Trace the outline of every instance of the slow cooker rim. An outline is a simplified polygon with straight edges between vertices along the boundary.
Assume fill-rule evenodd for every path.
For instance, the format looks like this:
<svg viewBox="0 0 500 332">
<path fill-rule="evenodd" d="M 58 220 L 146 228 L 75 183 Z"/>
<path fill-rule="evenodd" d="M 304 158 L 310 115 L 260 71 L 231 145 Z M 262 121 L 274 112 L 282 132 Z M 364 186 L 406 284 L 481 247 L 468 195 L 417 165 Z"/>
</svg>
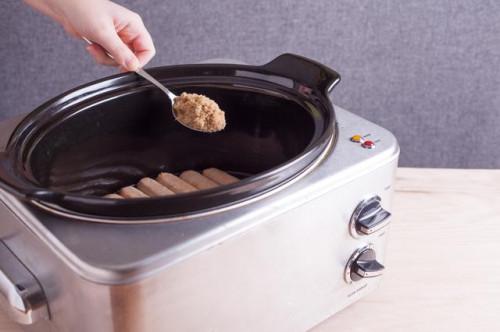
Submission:
<svg viewBox="0 0 500 332">
<path fill-rule="evenodd" d="M 330 136 L 327 124 L 317 137 L 312 137 L 310 141 L 300 153 L 284 162 L 277 165 L 260 173 L 252 175 L 239 181 L 237 184 L 227 185 L 222 188 L 216 188 L 202 191 L 209 193 L 224 189 L 229 189 L 254 182 L 258 181 L 262 177 L 278 173 L 284 169 L 291 167 L 298 161 L 306 156 L 315 146 L 317 142 Z M 21 140 L 19 148 L 15 154 L 19 164 L 23 164 L 23 167 L 30 166 L 25 163 L 26 156 L 32 149 L 36 148 L 36 143 L 27 144 Z M 39 181 L 30 174 L 30 177 L 23 176 L 41 189 L 47 190 L 59 194 L 78 198 L 91 197 L 101 199 L 107 199 L 102 197 L 85 195 L 65 192 L 47 188 L 39 185 L 31 181 Z M 34 136 L 35 141 L 43 140 L 43 136 L 49 133 L 51 129 L 34 129 L 30 136 Z M 287 97 L 297 103 L 301 108 L 305 108 L 294 95 L 290 94 L 285 96 L 285 91 L 278 90 L 280 97 Z M 77 111 L 69 111 L 70 113 L 65 115 L 63 110 L 61 116 L 65 120 L 77 114 L 86 109 L 80 109 Z M 183 197 L 187 195 L 198 195 L 200 192 L 194 193 L 178 194 L 175 196 Z M 52 127 L 56 127 L 59 122 L 48 126 Z M 141 87 L 134 88 L 141 88 L 156 89 L 153 87 Z M 119 203 L 128 203 L 128 201 L 119 201 Z M 162 199 L 168 199 L 172 197 L 166 197 Z M 143 198 L 150 200 L 155 198 Z M 327 114 L 331 114 L 329 109 Z M 87 107 L 92 107 L 92 105 L 88 105 Z M 134 93 L 133 91 L 126 93 Z M 141 201 L 141 198 L 136 199 Z"/>
<path fill-rule="evenodd" d="M 16 128 L 10 138 L 6 150 L 16 155 L 16 162 L 24 166 L 23 158 L 25 149 L 20 145 L 24 145 L 23 134 L 37 132 L 36 127 L 29 129 L 35 119 L 40 115 L 44 116 L 48 109 L 72 100 L 70 97 L 79 92 L 94 88 L 91 92 L 99 92 L 99 85 L 117 81 L 129 81 L 110 87 L 114 92 L 125 85 L 140 82 L 136 79 L 130 81 L 130 79 L 135 74 L 126 73 L 112 76 L 79 86 L 48 101 L 40 106 L 27 116 Z M 312 87 L 316 97 L 320 99 L 318 104 L 323 107 L 323 111 L 329 116 L 329 122 L 324 124 L 323 132 L 309 143 L 304 150 L 293 158 L 277 166 L 243 180 L 236 184 L 190 194 L 176 195 L 180 198 L 187 197 L 193 197 L 212 194 L 216 192 L 228 192 L 232 189 L 237 188 L 257 182 L 264 178 L 268 177 L 285 169 L 290 169 L 301 160 L 306 158 L 314 149 L 318 148 L 317 144 L 336 134 L 336 122 L 334 109 L 325 92 Z M 153 73 L 156 71 L 160 72 L 180 70 L 184 68 L 195 69 L 205 69 L 210 68 L 214 70 L 221 68 L 234 70 L 236 68 L 262 73 L 262 67 L 257 66 L 222 64 L 198 64 L 194 65 L 181 65 L 157 67 L 150 69 Z M 130 204 L 130 201 L 115 201 L 109 204 L 109 199 L 71 193 L 60 192 L 55 190 L 36 186 L 36 189 L 42 190 L 45 198 L 55 197 L 60 198 L 83 200 L 91 201 L 96 199 L 100 202 L 108 202 L 108 206 L 117 207 Z M 297 90 L 270 82 L 266 83 L 274 85 L 283 94 L 285 90 L 290 96 L 297 97 Z M 137 202 L 156 200 L 153 198 L 133 200 Z M 24 173 L 16 175 L 21 177 L 23 181 L 27 180 Z M 155 199 L 159 201 L 165 201 L 171 199 L 170 197 Z M 29 185 L 34 186 L 30 179 Z M 313 162 L 318 156 L 312 158 Z M 283 76 L 288 79 L 291 77 Z"/>
</svg>

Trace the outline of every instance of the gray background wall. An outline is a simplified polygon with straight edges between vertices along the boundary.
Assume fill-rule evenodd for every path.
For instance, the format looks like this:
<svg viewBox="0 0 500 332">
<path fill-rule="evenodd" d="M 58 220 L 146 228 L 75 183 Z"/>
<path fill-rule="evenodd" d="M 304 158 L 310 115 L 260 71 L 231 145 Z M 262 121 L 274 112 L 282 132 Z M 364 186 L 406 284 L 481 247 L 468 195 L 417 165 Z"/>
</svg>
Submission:
<svg viewBox="0 0 500 332">
<path fill-rule="evenodd" d="M 151 66 L 196 62 L 204 59 L 221 57 L 239 59 L 252 64 L 261 64 L 284 52 L 295 52 L 318 60 L 336 69 L 342 74 L 343 80 L 333 95 L 336 103 L 393 131 L 399 139 L 402 149 L 401 164 L 405 166 L 492 168 L 500 168 L 500 0 L 415 0 L 393 1 L 353 0 L 268 1 L 220 0 L 126 0 L 118 2 L 140 13 L 154 38 L 158 53 Z M 32 110 L 38 104 L 76 85 L 114 73 L 111 69 L 96 66 L 85 52 L 83 43 L 66 36 L 60 27 L 16 0 L 1 0 L 0 5 L 0 85 L 0 119 Z"/>
</svg>

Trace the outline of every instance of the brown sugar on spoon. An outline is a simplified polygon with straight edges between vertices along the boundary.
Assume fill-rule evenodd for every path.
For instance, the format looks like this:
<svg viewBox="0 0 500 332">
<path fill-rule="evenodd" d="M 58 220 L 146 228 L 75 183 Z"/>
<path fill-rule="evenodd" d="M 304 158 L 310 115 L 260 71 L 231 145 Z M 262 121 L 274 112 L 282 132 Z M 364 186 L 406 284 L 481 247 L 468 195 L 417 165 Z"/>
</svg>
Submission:
<svg viewBox="0 0 500 332">
<path fill-rule="evenodd" d="M 223 130 L 226 126 L 225 115 L 224 111 L 221 110 L 217 103 L 206 96 L 192 93 L 183 93 L 175 98 L 173 108 L 178 121 L 193 129 L 205 132 L 215 132 Z"/>
</svg>

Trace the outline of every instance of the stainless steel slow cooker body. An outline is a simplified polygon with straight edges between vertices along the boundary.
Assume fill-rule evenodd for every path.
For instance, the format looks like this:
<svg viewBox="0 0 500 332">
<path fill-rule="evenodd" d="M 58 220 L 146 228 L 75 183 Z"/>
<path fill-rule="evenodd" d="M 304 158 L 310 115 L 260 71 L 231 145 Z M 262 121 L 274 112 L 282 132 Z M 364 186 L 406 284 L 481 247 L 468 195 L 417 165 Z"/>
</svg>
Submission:
<svg viewBox="0 0 500 332">
<path fill-rule="evenodd" d="M 205 94 L 216 100 L 226 112 L 228 127 L 223 132 L 209 135 L 191 131 L 179 125 L 171 118 L 168 100 L 155 88 L 133 74 L 123 74 L 97 81 L 70 91 L 44 104 L 25 118 L 18 126 L 10 139 L 5 153 L 0 154 L 0 186 L 18 197 L 55 212 L 77 215 L 93 220 L 135 222 L 195 214 L 230 207 L 265 194 L 299 177 L 320 160 L 328 148 L 333 147 L 337 133 L 334 109 L 327 95 L 340 79 L 336 72 L 314 61 L 291 54 L 285 54 L 262 66 L 207 64 L 160 67 L 148 71 L 176 92 L 185 91 Z M 187 169 L 198 169 L 211 166 L 219 167 L 243 178 L 239 183 L 214 189 L 162 198 L 115 200 L 99 197 L 123 186 L 134 183 L 143 176 L 153 176 L 163 171 L 176 172 Z"/>
</svg>

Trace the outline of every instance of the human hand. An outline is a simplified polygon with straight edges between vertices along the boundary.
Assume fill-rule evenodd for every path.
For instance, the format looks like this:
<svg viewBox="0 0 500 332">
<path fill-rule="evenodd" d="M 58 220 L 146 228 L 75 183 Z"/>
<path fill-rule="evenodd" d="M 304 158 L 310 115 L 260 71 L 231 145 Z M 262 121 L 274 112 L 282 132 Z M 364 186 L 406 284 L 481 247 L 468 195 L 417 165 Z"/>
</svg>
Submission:
<svg viewBox="0 0 500 332">
<path fill-rule="evenodd" d="M 80 39 L 85 38 L 89 40 L 94 44 L 87 46 L 87 50 L 99 64 L 112 66 L 120 66 L 122 70 L 133 71 L 146 65 L 155 54 L 155 48 L 151 37 L 144 25 L 139 15 L 119 5 L 107 0 L 24 0 L 30 5 L 60 23 L 70 35 Z M 107 55 L 108 52 L 112 58 Z"/>
</svg>

